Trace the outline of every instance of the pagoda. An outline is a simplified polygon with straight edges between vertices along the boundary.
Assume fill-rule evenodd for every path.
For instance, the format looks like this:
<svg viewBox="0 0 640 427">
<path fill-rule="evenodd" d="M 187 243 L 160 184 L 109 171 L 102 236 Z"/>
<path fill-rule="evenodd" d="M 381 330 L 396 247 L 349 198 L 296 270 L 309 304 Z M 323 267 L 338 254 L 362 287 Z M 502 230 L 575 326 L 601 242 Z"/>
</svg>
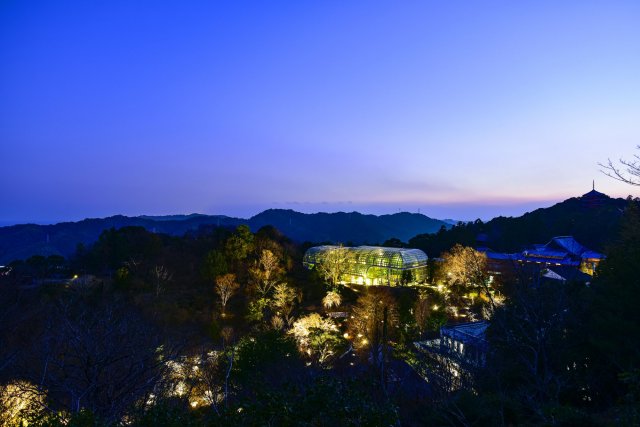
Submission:
<svg viewBox="0 0 640 427">
<path fill-rule="evenodd" d="M 595 182 L 594 180 L 592 190 L 585 194 L 580 197 L 581 203 L 582 201 L 583 206 L 590 208 L 599 207 L 605 204 L 610 198 L 609 196 L 603 193 L 599 192 L 595 190 Z"/>
</svg>

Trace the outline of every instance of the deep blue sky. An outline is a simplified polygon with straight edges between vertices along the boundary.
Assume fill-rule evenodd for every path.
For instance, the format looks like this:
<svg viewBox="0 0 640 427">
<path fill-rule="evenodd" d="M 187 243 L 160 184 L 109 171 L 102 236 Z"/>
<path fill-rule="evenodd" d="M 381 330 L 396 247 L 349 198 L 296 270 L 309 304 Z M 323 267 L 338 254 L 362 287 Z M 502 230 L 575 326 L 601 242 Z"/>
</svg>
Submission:
<svg viewBox="0 0 640 427">
<path fill-rule="evenodd" d="M 546 1 L 289 2 L 81 1 L 2 1 L 0 8 L 0 222 L 49 221 L 121 214 L 213 213 L 248 216 L 270 207 L 312 211 L 358 210 L 374 213 L 420 210 L 429 216 L 468 219 L 518 213 L 588 191 L 595 177 L 597 190 L 620 197 L 635 190 L 600 175 L 597 162 L 633 155 L 640 140 L 640 1 Z"/>
</svg>

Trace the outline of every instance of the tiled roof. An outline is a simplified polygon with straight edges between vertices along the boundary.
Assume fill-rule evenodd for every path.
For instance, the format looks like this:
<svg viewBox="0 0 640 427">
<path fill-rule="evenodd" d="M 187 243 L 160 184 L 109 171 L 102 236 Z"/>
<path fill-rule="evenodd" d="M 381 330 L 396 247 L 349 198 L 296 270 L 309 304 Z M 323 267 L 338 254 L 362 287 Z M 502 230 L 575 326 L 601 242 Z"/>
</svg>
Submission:
<svg viewBox="0 0 640 427">
<path fill-rule="evenodd" d="M 599 192 L 595 190 L 592 190 L 588 192 L 581 196 L 581 198 L 609 198 L 609 196 L 603 193 Z"/>
<path fill-rule="evenodd" d="M 500 260 L 506 260 L 510 259 L 515 260 L 529 261 L 556 262 L 571 264 L 582 258 L 593 258 L 600 259 L 605 258 L 603 254 L 588 249 L 575 240 L 572 236 L 559 236 L 554 238 L 546 244 L 534 244 L 528 249 L 520 253 L 510 254 L 497 252 L 487 247 L 479 247 L 478 250 L 485 253 L 489 259 Z"/>
<path fill-rule="evenodd" d="M 545 248 L 543 249 L 528 250 L 521 253 L 526 257 L 547 258 L 562 259 L 567 257 L 567 252 L 563 251 L 555 250 Z"/>
<path fill-rule="evenodd" d="M 591 276 L 578 270 L 578 269 L 567 266 L 553 266 L 547 269 L 547 274 L 542 275 L 544 277 L 552 279 L 568 281 L 589 282 L 593 279 Z M 559 277 L 553 277 L 554 275 Z"/>
<path fill-rule="evenodd" d="M 599 259 L 603 259 L 605 256 L 602 254 L 598 252 L 589 250 L 586 250 L 586 251 L 582 253 L 582 258 Z"/>
<path fill-rule="evenodd" d="M 473 322 L 441 327 L 441 336 L 447 336 L 463 342 L 469 341 L 484 340 L 485 333 L 489 325 L 489 323 L 485 321 L 481 321 L 477 322 Z"/>
<path fill-rule="evenodd" d="M 545 246 L 547 247 L 554 247 L 565 250 L 573 255 L 578 256 L 587 249 L 579 243 L 571 236 L 561 236 L 555 237 Z"/>
</svg>

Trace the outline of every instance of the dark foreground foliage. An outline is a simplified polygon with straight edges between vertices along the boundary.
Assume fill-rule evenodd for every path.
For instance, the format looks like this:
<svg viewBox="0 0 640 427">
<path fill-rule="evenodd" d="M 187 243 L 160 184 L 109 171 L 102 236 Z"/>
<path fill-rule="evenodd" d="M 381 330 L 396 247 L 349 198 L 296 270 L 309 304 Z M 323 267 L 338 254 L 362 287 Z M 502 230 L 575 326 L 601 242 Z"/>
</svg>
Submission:
<svg viewBox="0 0 640 427">
<path fill-rule="evenodd" d="M 507 303 L 495 309 L 487 335 L 489 346 L 485 365 L 469 371 L 469 380 L 461 389 L 449 390 L 435 382 L 425 383 L 417 373 L 448 375 L 415 351 L 413 341 L 436 337 L 439 326 L 451 319 L 441 308 L 446 298 L 435 289 L 337 289 L 342 302 L 330 310 L 349 313 L 345 320 L 333 319 L 321 302 L 328 289 L 319 275 L 301 268 L 302 246 L 296 245 L 270 226 L 252 234 L 245 226 L 234 230 L 216 228 L 180 238 L 154 234 L 137 227 L 106 231 L 94 246 L 80 249 L 75 258 L 39 257 L 11 264 L 0 276 L 0 373 L 2 426 L 20 425 L 20 420 L 43 426 L 400 426 L 486 426 L 529 425 L 576 426 L 640 425 L 640 316 L 636 301 L 640 290 L 640 216 L 636 202 L 630 201 L 619 228 L 606 248 L 607 256 L 590 284 L 508 279 L 500 284 Z M 214 286 L 217 277 L 232 274 L 239 285 L 223 310 Z M 310 327 L 307 336 L 294 333 L 296 321 L 312 320 L 311 313 L 330 328 Z"/>
</svg>

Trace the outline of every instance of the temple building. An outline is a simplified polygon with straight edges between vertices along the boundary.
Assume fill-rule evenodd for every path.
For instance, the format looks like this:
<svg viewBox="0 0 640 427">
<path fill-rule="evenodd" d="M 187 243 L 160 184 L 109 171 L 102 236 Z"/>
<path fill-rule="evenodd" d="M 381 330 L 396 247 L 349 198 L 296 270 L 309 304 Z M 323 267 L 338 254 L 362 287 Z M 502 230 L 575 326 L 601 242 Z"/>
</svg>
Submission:
<svg viewBox="0 0 640 427">
<path fill-rule="evenodd" d="M 547 244 L 541 245 L 536 245 L 531 249 L 523 251 L 516 259 L 521 262 L 544 264 L 550 267 L 557 266 L 565 266 L 572 267 L 585 273 L 590 275 L 594 274 L 598 264 L 604 257 L 604 255 L 586 248 L 579 243 L 571 236 L 559 236 L 552 239 Z"/>
<path fill-rule="evenodd" d="M 558 236 L 553 238 L 547 244 L 536 244 L 522 252 L 510 254 L 497 252 L 485 247 L 477 249 L 486 254 L 490 269 L 497 272 L 505 271 L 518 265 L 537 265 L 546 270 L 542 273 L 544 277 L 563 281 L 572 280 L 586 281 L 594 274 L 597 267 L 604 257 L 601 253 L 588 249 L 575 240 L 572 236 Z"/>
<path fill-rule="evenodd" d="M 307 250 L 303 259 L 303 265 L 309 269 L 333 270 L 341 283 L 345 283 L 374 286 L 379 285 L 394 286 L 424 283 L 427 277 L 427 265 L 428 257 L 424 252 L 418 249 L 397 248 L 370 246 L 349 247 L 325 245 L 312 247 Z"/>
</svg>

